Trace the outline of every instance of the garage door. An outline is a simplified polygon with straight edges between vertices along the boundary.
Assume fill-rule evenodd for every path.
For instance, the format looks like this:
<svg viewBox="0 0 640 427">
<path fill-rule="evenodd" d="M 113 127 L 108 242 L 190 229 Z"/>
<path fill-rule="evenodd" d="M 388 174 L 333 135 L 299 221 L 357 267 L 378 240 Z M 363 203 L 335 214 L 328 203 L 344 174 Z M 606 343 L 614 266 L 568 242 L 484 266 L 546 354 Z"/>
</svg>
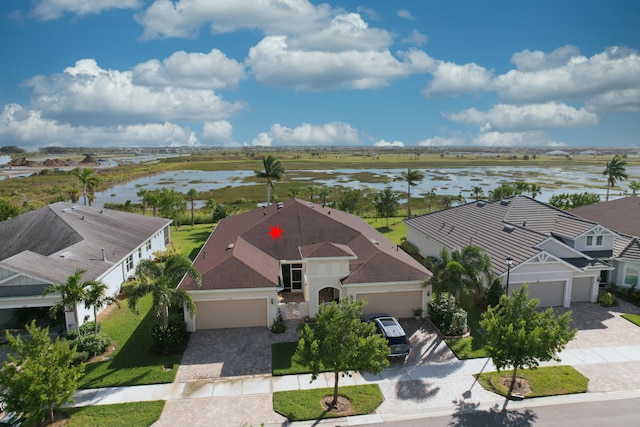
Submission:
<svg viewBox="0 0 640 427">
<path fill-rule="evenodd" d="M 529 298 L 537 298 L 540 300 L 539 307 L 563 306 L 564 285 L 564 281 L 560 281 L 556 282 L 541 282 L 528 285 Z M 510 285 L 510 293 L 515 291 L 523 285 Z"/>
<path fill-rule="evenodd" d="M 406 291 L 404 292 L 392 292 L 380 293 L 358 294 L 356 299 L 366 299 L 368 303 L 363 310 L 364 314 L 379 313 L 386 313 L 399 318 L 413 317 L 412 309 L 421 307 L 422 299 L 422 291 Z"/>
<path fill-rule="evenodd" d="M 196 330 L 206 329 L 244 327 L 261 326 L 267 326 L 267 302 L 264 298 L 262 299 L 233 300 L 215 301 L 205 301 L 196 303 L 197 309 L 196 318 Z"/>
<path fill-rule="evenodd" d="M 590 302 L 592 283 L 593 282 L 592 278 L 585 277 L 583 278 L 579 278 L 573 279 L 572 285 L 571 302 Z"/>
</svg>

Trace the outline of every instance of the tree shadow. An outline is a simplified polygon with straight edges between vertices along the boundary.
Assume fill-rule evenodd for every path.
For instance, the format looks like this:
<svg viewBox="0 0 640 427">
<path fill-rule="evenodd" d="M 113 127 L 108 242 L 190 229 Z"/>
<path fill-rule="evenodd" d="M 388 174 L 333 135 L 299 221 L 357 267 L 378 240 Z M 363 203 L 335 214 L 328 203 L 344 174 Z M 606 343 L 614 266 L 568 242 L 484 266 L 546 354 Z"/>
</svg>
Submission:
<svg viewBox="0 0 640 427">
<path fill-rule="evenodd" d="M 501 409 L 497 403 L 488 410 L 478 410 L 480 403 L 466 402 L 463 400 L 455 400 L 456 409 L 448 426 L 470 426 L 470 425 L 482 427 L 506 426 L 515 427 L 526 427 L 535 425 L 538 418 L 537 414 L 532 410 L 527 408 L 515 410 L 507 410 L 507 400 Z"/>
<path fill-rule="evenodd" d="M 408 381 L 398 381 L 395 388 L 396 390 L 396 395 L 399 399 L 421 401 L 434 396 L 440 391 L 440 387 L 434 387 L 429 382 L 422 380 L 412 380 Z"/>
</svg>

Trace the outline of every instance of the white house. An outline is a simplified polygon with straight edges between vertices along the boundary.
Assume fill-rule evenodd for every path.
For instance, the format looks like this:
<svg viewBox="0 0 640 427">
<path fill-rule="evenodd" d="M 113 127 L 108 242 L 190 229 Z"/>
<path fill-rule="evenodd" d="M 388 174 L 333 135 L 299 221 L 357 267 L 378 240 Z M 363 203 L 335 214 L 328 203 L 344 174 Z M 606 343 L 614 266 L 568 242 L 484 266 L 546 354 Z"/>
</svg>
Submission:
<svg viewBox="0 0 640 427">
<path fill-rule="evenodd" d="M 357 216 L 297 199 L 291 199 L 284 202 L 225 218 L 218 225 L 196 257 L 193 265 L 202 273 L 202 287 L 196 288 L 191 278 L 185 277 L 179 287 L 188 291 L 196 303 L 197 311 L 195 319 L 185 315 L 189 330 L 251 326 L 271 326 L 279 311 L 286 317 L 289 312 L 287 302 L 292 300 L 298 316 L 314 316 L 322 303 L 344 298 L 367 299 L 366 313 L 385 312 L 398 317 L 412 317 L 412 309 L 419 308 L 426 309 L 431 289 L 422 285 L 431 274 L 426 268 Z"/>
<path fill-rule="evenodd" d="M 576 216 L 525 196 L 517 196 L 494 202 L 478 201 L 406 220 L 407 240 L 418 248 L 420 255 L 438 257 L 443 247 L 450 251 L 468 246 L 476 246 L 485 250 L 491 258 L 491 270 L 501 277 L 510 294 L 527 282 L 530 297 L 540 298 L 540 306 L 558 306 L 569 307 L 572 302 L 596 302 L 601 276 L 614 268 L 605 260 L 612 252 L 618 234 L 597 223 Z"/>
<path fill-rule="evenodd" d="M 118 295 L 121 284 L 134 274 L 135 268 L 141 259 L 150 259 L 155 251 L 164 251 L 170 239 L 169 227 L 171 220 L 99 208 L 58 202 L 4 221 L 0 223 L 0 323 L 5 323 L 17 315 L 22 308 L 49 308 L 59 300 L 59 295 L 53 294 L 43 297 L 43 290 L 52 283 L 63 283 L 80 268 L 88 271 L 83 275 L 82 281 L 98 280 L 108 286 L 107 295 Z M 93 317 L 93 309 L 80 304 L 76 308 L 81 323 Z M 66 314 L 66 326 L 68 330 L 76 328 L 73 312 Z"/>
</svg>

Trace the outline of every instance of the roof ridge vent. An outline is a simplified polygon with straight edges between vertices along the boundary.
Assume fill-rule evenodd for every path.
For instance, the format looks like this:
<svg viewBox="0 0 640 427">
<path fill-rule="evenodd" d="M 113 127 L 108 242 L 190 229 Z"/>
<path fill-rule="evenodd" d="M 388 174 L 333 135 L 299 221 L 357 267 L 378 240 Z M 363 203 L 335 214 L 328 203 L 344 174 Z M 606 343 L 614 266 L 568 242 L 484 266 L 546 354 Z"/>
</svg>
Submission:
<svg viewBox="0 0 640 427">
<path fill-rule="evenodd" d="M 482 200 L 478 200 L 477 205 L 478 207 L 482 207 L 486 205 L 486 201 Z"/>
<path fill-rule="evenodd" d="M 500 202 L 501 205 L 505 206 L 510 204 L 510 200 L 506 199 L 502 199 Z"/>
<path fill-rule="evenodd" d="M 513 224 L 508 224 L 506 222 L 503 226 L 503 231 L 511 233 L 509 232 L 511 232 L 515 230 L 515 226 L 511 225 Z"/>
</svg>

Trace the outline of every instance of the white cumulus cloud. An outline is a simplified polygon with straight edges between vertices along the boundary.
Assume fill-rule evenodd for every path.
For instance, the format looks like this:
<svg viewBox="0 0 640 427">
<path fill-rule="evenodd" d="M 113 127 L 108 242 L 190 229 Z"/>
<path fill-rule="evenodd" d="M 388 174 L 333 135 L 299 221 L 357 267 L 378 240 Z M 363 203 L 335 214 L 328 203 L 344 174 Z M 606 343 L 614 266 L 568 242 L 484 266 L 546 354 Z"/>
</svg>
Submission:
<svg viewBox="0 0 640 427">
<path fill-rule="evenodd" d="M 474 63 L 460 65 L 450 62 L 436 61 L 430 71 L 433 76 L 433 80 L 431 80 L 423 90 L 423 94 L 428 97 L 456 96 L 463 93 L 476 92 L 487 90 L 492 78 L 492 72 Z"/>
<path fill-rule="evenodd" d="M 383 140 L 381 140 L 374 143 L 375 148 L 376 147 L 403 147 L 405 146 L 404 142 L 395 140 L 396 141 L 391 142 Z"/>
<path fill-rule="evenodd" d="M 499 104 L 487 111 L 480 111 L 475 108 L 471 108 L 457 113 L 449 113 L 444 115 L 450 120 L 466 124 L 473 124 L 481 126 L 483 130 L 503 131 L 534 130 L 598 125 L 598 116 L 583 109 L 577 109 L 571 106 L 552 102 L 542 104 L 519 105 Z"/>
<path fill-rule="evenodd" d="M 358 134 L 358 130 L 343 122 L 331 122 L 320 125 L 314 125 L 306 123 L 294 128 L 289 128 L 277 123 L 271 126 L 269 132 L 262 132 L 252 141 L 252 145 L 257 146 L 302 146 L 325 145 L 356 145 L 361 143 Z"/>
<path fill-rule="evenodd" d="M 174 86 L 198 89 L 235 89 L 241 80 L 246 78 L 244 65 L 232 59 L 227 58 L 225 54 L 215 48 L 208 53 L 189 53 L 182 51 L 175 52 L 161 62 L 155 59 L 136 65 L 133 69 L 132 83 L 140 85 L 153 86 Z"/>
<path fill-rule="evenodd" d="M 579 50 L 576 46 L 567 45 L 554 50 L 550 53 L 546 53 L 542 51 L 531 51 L 527 49 L 512 55 L 512 61 L 520 71 L 536 71 L 560 67 L 568 64 L 571 59 L 579 55 Z"/>
<path fill-rule="evenodd" d="M 215 122 L 204 122 L 201 138 L 201 142 L 216 145 L 234 146 L 239 144 L 233 139 L 233 127 L 231 123 L 227 121 L 219 121 Z"/>
<path fill-rule="evenodd" d="M 435 147 L 442 146 L 460 146 L 466 144 L 466 139 L 462 138 L 453 137 L 455 138 L 449 138 L 438 136 L 435 137 L 421 140 L 416 144 L 419 146 Z"/>
<path fill-rule="evenodd" d="M 63 13 L 70 13 L 80 15 L 97 14 L 105 10 L 114 9 L 137 9 L 141 7 L 141 0 L 41 0 L 35 2 L 32 14 L 37 18 L 44 21 L 58 19 Z"/>
<path fill-rule="evenodd" d="M 51 119 L 43 118 L 39 111 L 27 109 L 17 104 L 7 104 L 0 114 L 0 139 L 14 141 L 20 146 L 28 150 L 34 150 L 42 146 L 97 146 L 104 147 L 143 146 L 171 146 L 198 145 L 198 141 L 195 135 L 191 130 L 169 122 L 144 124 L 104 126 L 74 126 L 67 123 L 60 123 Z"/>
<path fill-rule="evenodd" d="M 480 146 L 509 147 L 542 147 L 540 146 L 556 147 L 565 146 L 565 143 L 556 141 L 543 132 L 537 131 L 531 132 L 485 132 L 472 139 L 472 145 Z"/>
<path fill-rule="evenodd" d="M 211 90 L 182 88 L 168 86 L 155 90 L 149 87 L 133 84 L 133 73 L 129 71 L 109 70 L 103 69 L 92 59 L 84 59 L 76 62 L 74 66 L 66 68 L 63 73 L 50 76 L 37 76 L 26 83 L 32 87 L 32 104 L 46 116 L 70 123 L 101 124 L 177 121 L 199 121 L 225 119 L 245 106 L 241 103 L 229 103 Z"/>
</svg>

